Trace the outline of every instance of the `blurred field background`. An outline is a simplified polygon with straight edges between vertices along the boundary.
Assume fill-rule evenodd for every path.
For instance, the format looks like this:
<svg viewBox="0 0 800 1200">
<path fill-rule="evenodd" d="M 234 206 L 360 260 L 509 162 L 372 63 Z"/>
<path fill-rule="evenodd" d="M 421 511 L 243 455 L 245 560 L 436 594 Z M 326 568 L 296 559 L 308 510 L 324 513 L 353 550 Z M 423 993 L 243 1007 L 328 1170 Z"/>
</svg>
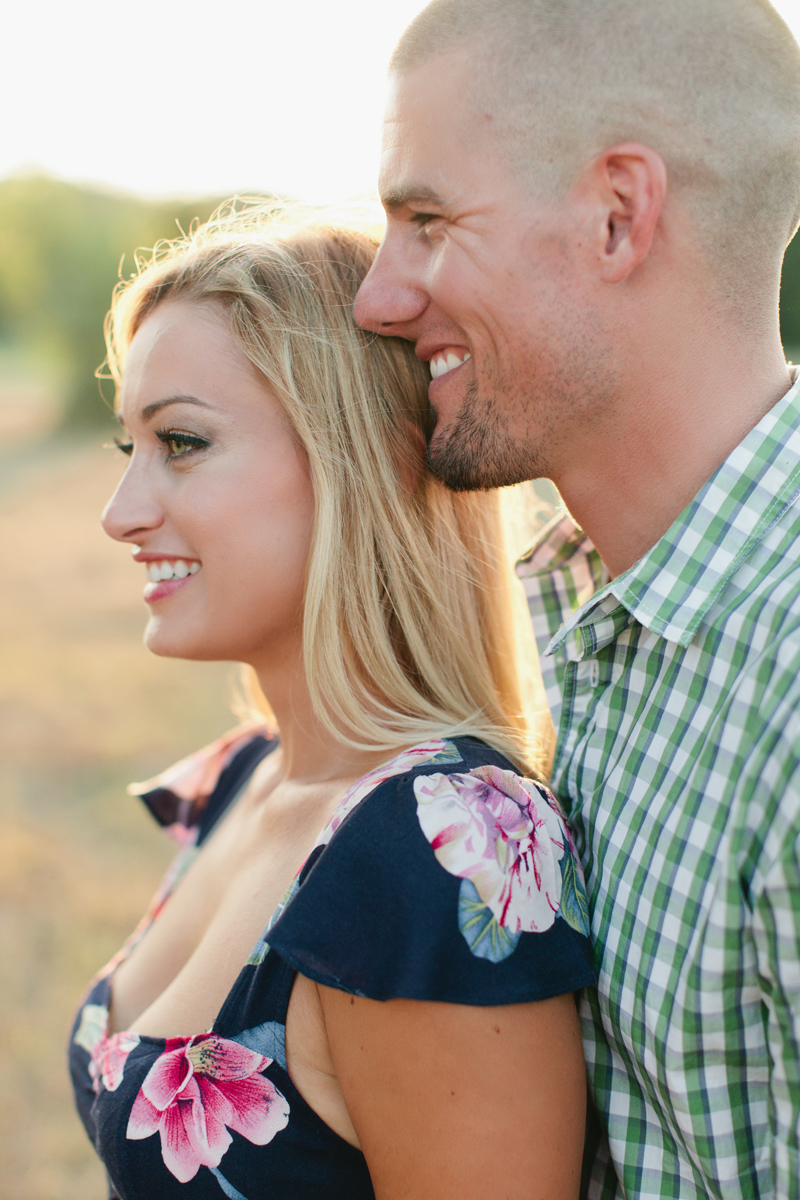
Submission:
<svg viewBox="0 0 800 1200">
<path fill-rule="evenodd" d="M 156 660 L 142 648 L 144 576 L 125 548 L 111 543 L 100 530 L 99 515 L 123 468 L 117 451 L 102 448 L 116 429 L 92 373 L 103 359 L 102 322 L 118 273 L 131 271 L 134 251 L 208 216 L 222 197 L 183 202 L 153 201 L 28 173 L 0 181 L 0 543 L 3 549 L 0 600 L 0 1200 L 103 1200 L 103 1175 L 73 1110 L 63 1058 L 70 1015 L 89 977 L 113 954 L 138 920 L 170 857 L 171 848 L 124 786 L 157 771 L 230 727 L 231 667 Z M 787 254 L 782 295 L 782 330 L 789 359 L 800 357 L 800 247 L 797 241 Z"/>
<path fill-rule="evenodd" d="M 72 1109 L 63 1054 L 71 1012 L 90 976 L 113 954 L 141 916 L 171 854 L 171 848 L 124 786 L 150 775 L 236 723 L 227 706 L 230 667 L 156 660 L 142 648 L 144 573 L 100 531 L 99 515 L 123 468 L 120 454 L 102 447 L 112 425 L 92 373 L 102 358 L 101 323 L 122 253 L 176 231 L 175 221 L 207 216 L 215 202 L 164 206 L 74 187 L 41 177 L 0 182 L 0 535 L 4 548 L 0 592 L 0 1159 L 0 1196 L 5 1200 L 100 1200 L 105 1194 L 102 1172 Z"/>
</svg>

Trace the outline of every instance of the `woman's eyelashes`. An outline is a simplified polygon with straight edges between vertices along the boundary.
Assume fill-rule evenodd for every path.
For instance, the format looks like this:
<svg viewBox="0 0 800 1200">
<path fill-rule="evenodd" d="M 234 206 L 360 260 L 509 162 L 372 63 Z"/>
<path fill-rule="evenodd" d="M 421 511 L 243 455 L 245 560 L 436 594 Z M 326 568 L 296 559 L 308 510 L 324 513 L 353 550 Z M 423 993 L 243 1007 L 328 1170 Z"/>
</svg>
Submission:
<svg viewBox="0 0 800 1200">
<path fill-rule="evenodd" d="M 210 441 L 197 435 L 173 429 L 160 429 L 155 431 L 155 436 L 167 451 L 166 461 L 171 462 L 188 457 L 209 447 Z M 129 457 L 133 454 L 134 446 L 134 440 L 115 437 L 114 444 L 122 453 Z"/>
<path fill-rule="evenodd" d="M 208 440 L 197 435 L 187 433 L 173 429 L 160 429 L 155 431 L 155 435 L 167 450 L 167 461 L 174 461 L 185 458 L 208 448 L 210 444 Z"/>
</svg>

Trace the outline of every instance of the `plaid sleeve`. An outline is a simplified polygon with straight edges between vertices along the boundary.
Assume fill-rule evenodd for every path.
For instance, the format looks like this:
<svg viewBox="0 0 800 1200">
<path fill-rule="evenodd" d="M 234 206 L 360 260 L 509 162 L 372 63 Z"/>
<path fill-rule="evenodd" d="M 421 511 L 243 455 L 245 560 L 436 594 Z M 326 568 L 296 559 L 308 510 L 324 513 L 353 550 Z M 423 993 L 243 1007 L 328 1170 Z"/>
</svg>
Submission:
<svg viewBox="0 0 800 1200">
<path fill-rule="evenodd" d="M 775 1200 L 798 1200 L 800 1196 L 800 828 L 797 816 L 783 850 L 764 876 L 755 904 L 754 929 L 770 1053 L 770 1119 L 772 1143 L 772 1165 Z M 795 779 L 795 800 L 799 781 Z"/>
<path fill-rule="evenodd" d="M 750 799 L 743 831 L 748 830 L 740 845 L 746 852 L 740 862 L 741 877 L 749 894 L 761 1006 L 769 1068 L 768 1110 L 770 1159 L 774 1200 L 800 1200 L 800 753 L 800 639 L 796 633 L 775 645 L 762 666 L 769 683 L 758 699 L 758 717 L 765 721 L 749 762 L 747 789 Z"/>
<path fill-rule="evenodd" d="M 562 699 L 566 656 L 563 650 L 547 656 L 543 654 L 549 643 L 578 608 L 586 602 L 603 583 L 605 572 L 598 553 L 589 539 L 575 524 L 571 517 L 561 514 L 544 527 L 529 553 L 517 562 L 516 571 L 524 590 L 540 658 L 540 667 L 547 701 L 554 723 L 557 729 Z"/>
</svg>

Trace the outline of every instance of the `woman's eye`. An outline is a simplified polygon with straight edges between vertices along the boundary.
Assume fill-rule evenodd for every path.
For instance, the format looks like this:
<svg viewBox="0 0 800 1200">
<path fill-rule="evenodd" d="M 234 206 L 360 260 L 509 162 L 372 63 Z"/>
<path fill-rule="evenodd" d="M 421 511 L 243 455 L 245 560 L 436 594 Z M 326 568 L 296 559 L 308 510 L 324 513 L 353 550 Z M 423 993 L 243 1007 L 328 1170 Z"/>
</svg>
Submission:
<svg viewBox="0 0 800 1200">
<path fill-rule="evenodd" d="M 170 430 L 157 431 L 157 437 L 166 448 L 168 452 L 167 459 L 172 460 L 183 458 L 195 451 L 207 448 L 208 442 L 204 439 L 197 436 Z"/>
<path fill-rule="evenodd" d="M 115 437 L 113 440 L 113 444 L 125 455 L 129 457 L 133 454 L 133 442 L 130 440 L 125 440 L 119 437 Z"/>
</svg>

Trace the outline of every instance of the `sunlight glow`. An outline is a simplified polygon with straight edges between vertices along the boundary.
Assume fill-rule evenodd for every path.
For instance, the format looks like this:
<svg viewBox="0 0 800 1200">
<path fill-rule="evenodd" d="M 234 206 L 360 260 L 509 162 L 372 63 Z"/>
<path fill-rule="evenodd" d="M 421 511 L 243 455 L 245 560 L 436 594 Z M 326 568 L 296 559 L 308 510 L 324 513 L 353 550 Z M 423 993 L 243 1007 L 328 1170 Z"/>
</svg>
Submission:
<svg viewBox="0 0 800 1200">
<path fill-rule="evenodd" d="M 216 10 L 182 0 L 141 0 L 133 7 L 116 0 L 78 0 L 68 5 L 51 2 L 45 6 L 16 4 L 5 14 L 0 99 L 5 117 L 0 155 L 0 178 L 21 170 L 42 170 L 67 179 L 154 195 L 231 194 L 265 189 L 312 202 L 331 202 L 374 191 L 386 63 L 400 32 L 424 5 L 423 0 L 346 0 L 335 6 L 324 0 L 242 0 Z M 797 34 L 800 29 L 800 0 L 777 0 L 775 5 Z"/>
<path fill-rule="evenodd" d="M 336 200 L 374 190 L 386 65 L 394 43 L 425 0 L 346 0 L 337 6 L 315 0 L 244 0 L 215 9 L 184 0 L 141 0 L 133 6 L 114 0 L 78 0 L 65 6 L 51 2 L 45 5 L 16 5 L 5 14 L 0 99 L 6 117 L 0 153 L 0 178 L 19 170 L 39 169 L 75 181 L 97 183 L 151 195 L 225 194 L 258 190 L 274 191 L 312 202 Z"/>
</svg>

